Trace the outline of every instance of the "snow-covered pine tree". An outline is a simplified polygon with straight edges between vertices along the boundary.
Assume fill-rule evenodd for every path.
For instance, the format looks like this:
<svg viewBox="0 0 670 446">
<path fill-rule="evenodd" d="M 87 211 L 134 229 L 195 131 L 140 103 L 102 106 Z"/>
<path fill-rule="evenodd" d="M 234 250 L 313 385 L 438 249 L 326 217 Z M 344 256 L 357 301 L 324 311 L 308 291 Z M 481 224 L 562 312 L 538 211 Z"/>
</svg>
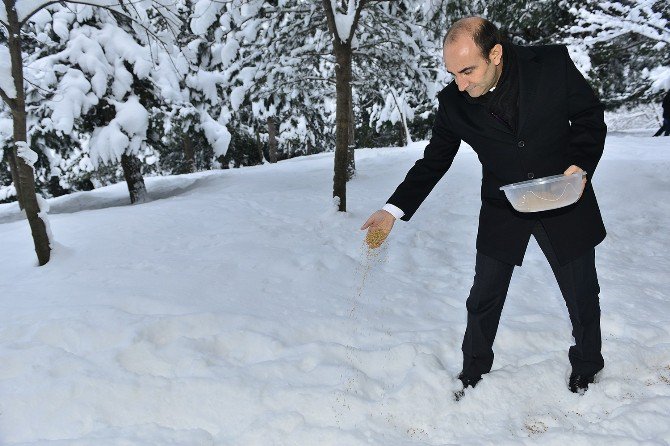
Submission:
<svg viewBox="0 0 670 446">
<path fill-rule="evenodd" d="M 88 6 L 97 5 L 110 13 L 111 23 L 97 27 L 88 25 L 84 31 L 78 28 L 58 30 L 62 33 L 74 32 L 81 47 L 71 43 L 70 51 L 53 58 L 47 57 L 39 59 L 47 70 L 35 76 L 36 84 L 50 92 L 61 90 L 63 104 L 72 106 L 73 110 L 55 106 L 61 113 L 52 113 L 51 118 L 54 129 L 69 133 L 73 130 L 74 122 L 88 108 L 99 103 L 99 96 L 105 96 L 107 78 L 111 72 L 115 76 L 112 93 L 116 115 L 105 127 L 97 128 L 89 141 L 91 149 L 96 150 L 96 141 L 105 143 L 91 159 L 96 161 L 124 155 L 127 149 L 132 152 L 141 149 L 145 140 L 146 128 L 145 109 L 135 95 L 124 95 L 119 101 L 115 96 L 128 91 L 133 78 L 123 64 L 136 62 L 132 72 L 140 78 L 147 72 L 146 63 L 138 63 L 142 58 L 145 62 L 153 60 L 129 37 L 130 29 L 137 36 L 141 31 L 158 37 L 152 30 L 152 23 L 164 20 L 169 28 L 178 21 L 169 8 L 155 0 L 146 0 L 129 4 L 108 0 L 86 0 Z M 23 33 L 26 23 L 55 2 L 43 0 L 26 0 L 19 3 L 14 0 L 3 0 L 4 8 L 0 8 L 0 24 L 6 44 L 0 44 L 0 52 L 4 63 L 0 64 L 0 96 L 12 113 L 12 143 L 8 158 L 17 195 L 20 203 L 25 210 L 31 229 L 39 264 L 48 263 L 51 249 L 45 206 L 41 206 L 36 195 L 33 166 L 38 157 L 28 143 L 24 68 Z M 117 25 L 111 13 L 119 14 L 132 20 L 125 30 Z M 136 198 L 141 198 L 141 190 L 135 184 L 130 187 Z M 69 63 L 77 62 L 80 69 L 69 68 L 60 58 Z M 91 82 L 82 75 L 84 71 L 91 73 Z M 106 41 L 107 51 L 101 50 Z M 155 43 L 156 47 L 164 47 Z"/>
<path fill-rule="evenodd" d="M 361 19 L 362 32 L 355 37 L 357 45 L 354 54 L 354 88 L 365 104 L 365 115 L 369 117 L 369 125 L 379 132 L 385 123 L 391 123 L 399 129 L 398 145 L 405 145 L 411 142 L 410 122 L 419 116 L 423 119 L 430 115 L 437 104 L 435 95 L 446 84 L 447 74 L 442 61 L 441 41 L 446 31 L 448 15 L 441 2 L 408 2 L 379 3 L 365 10 Z"/>
<path fill-rule="evenodd" d="M 432 107 L 435 96 L 446 74 L 441 67 L 441 37 L 446 30 L 444 25 L 446 14 L 443 2 L 402 0 L 396 1 L 378 1 L 352 0 L 346 1 L 322 0 L 327 14 L 329 5 L 332 13 L 328 19 L 329 30 L 334 37 L 333 48 L 338 68 L 335 72 L 338 93 L 336 167 L 334 194 L 339 200 L 341 211 L 346 210 L 345 190 L 337 173 L 344 158 L 338 158 L 338 150 L 343 150 L 344 145 L 340 140 L 346 132 L 341 128 L 348 123 L 340 107 L 346 107 L 346 92 L 342 94 L 341 89 L 348 90 L 351 99 L 353 89 L 361 92 L 361 96 L 372 103 L 368 110 L 373 122 L 381 122 L 395 119 L 401 123 L 404 144 L 411 139 L 407 122 L 409 117 L 417 111 L 424 116 Z"/>
<path fill-rule="evenodd" d="M 228 44 L 239 48 L 239 57 L 225 72 L 227 78 L 231 79 L 231 110 L 236 120 L 243 116 L 249 117 L 245 124 L 259 131 L 259 138 L 267 142 L 270 162 L 295 155 L 325 150 L 332 142 L 334 121 L 330 116 L 333 100 L 329 85 L 332 60 L 328 59 L 328 36 L 324 14 L 319 5 L 306 1 L 276 1 L 251 2 L 235 23 L 235 32 L 230 34 Z"/>
<path fill-rule="evenodd" d="M 230 146 L 232 135 L 227 127 L 231 118 L 230 105 L 230 81 L 223 72 L 237 56 L 238 46 L 229 44 L 227 39 L 231 32 L 229 28 L 231 17 L 236 16 L 245 2 L 238 0 L 217 2 L 210 0 L 183 0 L 179 5 L 179 14 L 184 20 L 178 34 L 177 43 L 181 53 L 179 93 L 167 101 L 169 107 L 160 113 L 161 125 L 164 132 L 161 169 L 169 172 L 180 173 L 211 168 L 223 160 Z"/>
<path fill-rule="evenodd" d="M 38 155 L 38 160 L 35 165 L 36 185 L 42 194 L 49 196 L 56 196 L 71 191 L 92 188 L 91 175 L 93 168 L 88 155 L 88 150 L 82 147 L 82 141 L 87 140 L 87 135 L 79 133 L 76 127 L 68 133 L 57 130 L 53 127 L 51 118 L 54 106 L 50 101 L 61 102 L 62 98 L 57 91 L 49 90 L 50 86 L 42 83 L 45 73 L 39 72 L 40 60 L 65 50 L 68 39 L 63 37 L 67 35 L 64 30 L 71 26 L 72 16 L 78 14 L 83 22 L 83 14 L 91 14 L 92 8 L 71 8 L 60 5 L 52 5 L 41 10 L 29 18 L 24 27 L 23 37 L 24 45 L 24 63 L 26 74 L 26 102 L 28 126 L 28 138 L 31 147 Z"/>
<path fill-rule="evenodd" d="M 143 22 L 130 18 L 130 12 L 118 13 L 86 5 L 58 6 L 42 10 L 39 14 L 50 14 L 51 28 L 53 40 L 60 46 L 59 50 L 33 61 L 28 71 L 38 73 L 34 80 L 40 91 L 49 92 L 36 110 L 41 118 L 39 128 L 41 134 L 72 135 L 91 135 L 87 141 L 88 157 L 93 167 L 120 163 L 128 186 L 131 203 L 144 202 L 146 194 L 141 169 L 141 160 L 153 155 L 153 145 L 148 138 L 151 122 L 149 112 L 163 105 L 163 94 L 177 88 L 178 75 L 175 71 L 172 45 L 156 38 L 161 31 L 158 24 L 163 20 L 177 20 L 172 17 L 155 16 L 150 7 L 143 9 L 137 4 L 133 9 Z M 168 33 L 163 32 L 161 38 L 167 40 Z"/>
<path fill-rule="evenodd" d="M 325 1 L 320 4 L 303 0 L 284 0 L 280 1 L 250 2 L 249 6 L 261 21 L 250 19 L 240 24 L 240 31 L 233 36 L 240 48 L 240 56 L 228 72 L 235 75 L 237 82 L 231 93 L 232 107 L 243 106 L 249 101 L 255 116 L 262 122 L 279 122 L 278 140 L 284 143 L 294 138 L 315 145 L 328 141 L 336 121 L 340 129 L 336 134 L 334 196 L 338 198 L 340 211 L 346 209 L 346 180 L 351 176 L 353 161 L 353 137 L 352 111 L 361 109 L 353 104 L 357 97 L 366 101 L 369 108 L 376 104 L 380 109 L 396 94 L 399 98 L 393 102 L 396 108 L 400 105 L 403 116 L 408 117 L 418 107 L 423 114 L 432 107 L 431 100 L 436 92 L 436 79 L 440 78 L 438 39 L 424 29 L 436 24 L 435 17 L 441 15 L 441 2 L 396 1 L 392 2 L 342 1 Z"/>
<path fill-rule="evenodd" d="M 571 3 L 570 12 L 576 17 L 572 25 L 566 26 L 565 31 L 569 33 L 568 42 L 581 48 L 590 55 L 593 73 L 591 77 L 600 90 L 600 96 L 609 107 L 647 102 L 660 94 L 659 90 L 670 90 L 670 2 L 640 0 L 603 2 L 588 0 Z"/>
<path fill-rule="evenodd" d="M 25 210 L 30 227 L 39 264 L 44 266 L 49 260 L 51 251 L 47 217 L 47 208 L 40 206 L 35 188 L 33 165 L 37 159 L 37 154 L 29 148 L 27 141 L 27 131 L 22 42 L 23 10 L 17 9 L 16 0 L 3 0 L 4 8 L 0 8 L 0 25 L 5 43 L 0 43 L 0 97 L 9 109 L 12 117 L 12 136 L 7 159 L 9 163 L 13 181 L 20 206 Z"/>
</svg>

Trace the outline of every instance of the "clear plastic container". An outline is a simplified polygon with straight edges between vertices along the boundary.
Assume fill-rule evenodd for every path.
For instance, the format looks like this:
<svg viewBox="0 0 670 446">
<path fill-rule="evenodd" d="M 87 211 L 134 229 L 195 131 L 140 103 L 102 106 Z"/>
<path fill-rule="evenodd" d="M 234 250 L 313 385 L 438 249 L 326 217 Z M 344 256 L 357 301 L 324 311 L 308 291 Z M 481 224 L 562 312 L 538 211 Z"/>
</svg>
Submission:
<svg viewBox="0 0 670 446">
<path fill-rule="evenodd" d="M 504 191 L 507 198 L 515 209 L 520 212 L 536 212 L 560 208 L 575 203 L 579 198 L 582 191 L 582 179 L 586 177 L 586 172 L 580 172 L 569 175 L 556 175 L 502 186 L 500 189 Z"/>
</svg>

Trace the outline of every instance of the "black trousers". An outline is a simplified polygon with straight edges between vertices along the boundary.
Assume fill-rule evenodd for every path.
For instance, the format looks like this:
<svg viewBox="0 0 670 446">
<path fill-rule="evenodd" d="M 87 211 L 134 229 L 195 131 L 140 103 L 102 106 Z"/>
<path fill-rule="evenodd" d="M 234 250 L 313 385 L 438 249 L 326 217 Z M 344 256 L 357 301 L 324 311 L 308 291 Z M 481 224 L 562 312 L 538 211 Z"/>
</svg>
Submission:
<svg viewBox="0 0 670 446">
<path fill-rule="evenodd" d="M 587 375 L 593 374 L 603 368 L 604 362 L 601 352 L 601 334 L 600 325 L 599 288 L 595 265 L 595 250 L 591 249 L 587 254 L 565 265 L 559 264 L 542 224 L 538 221 L 535 225 L 532 232 L 549 263 L 556 278 L 569 312 L 575 344 L 570 347 L 568 356 L 572 367 L 572 373 Z M 492 348 L 513 271 L 514 265 L 499 261 L 478 252 L 476 258 L 475 277 L 466 305 L 468 313 L 467 326 L 462 346 L 463 356 L 463 374 L 474 379 L 490 371 L 493 363 L 494 355 Z M 541 295 L 538 299 L 538 305 L 541 305 Z"/>
</svg>

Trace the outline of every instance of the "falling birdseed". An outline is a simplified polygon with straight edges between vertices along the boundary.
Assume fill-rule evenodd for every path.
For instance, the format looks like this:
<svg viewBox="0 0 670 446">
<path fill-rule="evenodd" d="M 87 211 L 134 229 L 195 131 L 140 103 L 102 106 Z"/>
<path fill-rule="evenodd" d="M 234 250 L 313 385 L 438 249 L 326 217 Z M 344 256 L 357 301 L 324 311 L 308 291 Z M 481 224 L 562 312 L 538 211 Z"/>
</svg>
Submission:
<svg viewBox="0 0 670 446">
<path fill-rule="evenodd" d="M 349 325 L 352 329 L 352 339 L 360 338 L 364 328 L 357 322 L 358 318 L 357 311 L 363 296 L 363 291 L 370 275 L 375 265 L 385 263 L 388 257 L 388 243 L 384 243 L 388 235 L 387 231 L 377 229 L 369 231 L 361 245 L 360 263 L 356 269 L 356 285 L 349 313 Z M 365 375 L 361 371 L 361 359 L 357 348 L 351 345 L 346 346 L 345 362 L 350 369 L 341 376 L 344 383 L 344 388 L 337 391 L 333 408 L 335 415 L 335 422 L 340 425 L 348 412 L 351 410 L 351 402 L 350 398 L 358 394 L 361 383 L 365 381 Z"/>
<path fill-rule="evenodd" d="M 390 232 L 380 229 L 368 231 L 362 249 L 364 258 L 360 265 L 357 277 L 361 277 L 358 285 L 355 297 L 350 313 L 350 318 L 354 315 L 357 305 L 361 298 L 363 290 L 372 267 L 377 263 L 383 263 L 386 261 L 388 252 L 387 244 L 383 244 Z"/>
</svg>

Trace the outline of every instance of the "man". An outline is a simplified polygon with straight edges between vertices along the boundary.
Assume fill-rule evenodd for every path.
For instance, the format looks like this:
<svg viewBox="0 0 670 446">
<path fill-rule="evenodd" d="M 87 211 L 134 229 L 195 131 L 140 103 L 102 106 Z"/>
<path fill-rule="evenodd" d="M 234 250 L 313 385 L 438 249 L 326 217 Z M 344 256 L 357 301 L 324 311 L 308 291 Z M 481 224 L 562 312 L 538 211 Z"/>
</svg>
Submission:
<svg viewBox="0 0 670 446">
<path fill-rule="evenodd" d="M 664 136 L 670 136 L 670 91 L 666 92 L 666 93 L 662 102 L 663 114 L 663 122 L 660 128 L 653 136 L 655 137 L 664 134 Z"/>
<path fill-rule="evenodd" d="M 565 47 L 558 45 L 519 47 L 503 41 L 496 26 L 483 18 L 472 17 L 458 20 L 449 30 L 445 38 L 443 54 L 447 69 L 455 79 L 438 94 L 439 105 L 432 136 L 422 159 L 418 160 L 383 208 L 372 215 L 361 228 L 389 234 L 397 217 L 407 222 L 451 165 L 462 140 L 475 150 L 482 165 L 481 208 L 476 246 L 477 250 L 474 282 L 467 300 L 467 326 L 462 344 L 463 368 L 458 377 L 465 388 L 474 386 L 491 369 L 494 357 L 492 347 L 514 266 L 521 265 L 530 236 L 534 236 L 550 264 L 568 308 L 575 341 L 568 354 L 572 369 L 568 385 L 572 392 L 583 393 L 604 365 L 601 349 L 599 287 L 596 274 L 594 248 L 605 238 L 605 230 L 590 180 L 602 154 L 606 132 L 602 106 L 571 60 Z M 535 213 L 521 213 L 514 210 L 499 189 L 503 185 L 560 173 L 569 174 L 583 171 L 587 173 L 580 199 L 575 204 L 559 209 Z"/>
</svg>

